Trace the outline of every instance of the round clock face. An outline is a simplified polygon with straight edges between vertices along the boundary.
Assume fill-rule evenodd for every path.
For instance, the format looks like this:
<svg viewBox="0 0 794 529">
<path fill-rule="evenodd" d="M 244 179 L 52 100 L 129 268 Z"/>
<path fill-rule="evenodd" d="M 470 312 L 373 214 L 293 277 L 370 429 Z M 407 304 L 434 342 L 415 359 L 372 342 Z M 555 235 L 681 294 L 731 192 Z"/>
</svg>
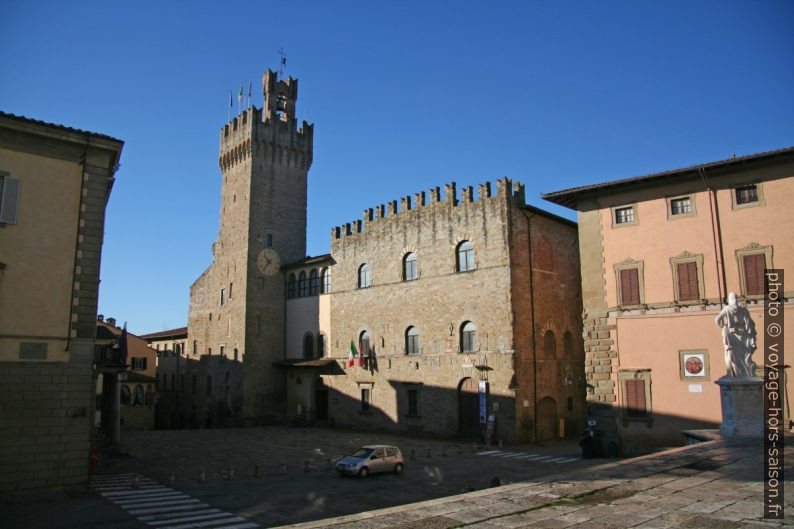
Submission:
<svg viewBox="0 0 794 529">
<path fill-rule="evenodd" d="M 260 271 L 265 275 L 273 275 L 279 271 L 280 267 L 280 258 L 277 252 L 271 248 L 267 248 L 260 252 L 257 259 L 257 265 Z"/>
</svg>

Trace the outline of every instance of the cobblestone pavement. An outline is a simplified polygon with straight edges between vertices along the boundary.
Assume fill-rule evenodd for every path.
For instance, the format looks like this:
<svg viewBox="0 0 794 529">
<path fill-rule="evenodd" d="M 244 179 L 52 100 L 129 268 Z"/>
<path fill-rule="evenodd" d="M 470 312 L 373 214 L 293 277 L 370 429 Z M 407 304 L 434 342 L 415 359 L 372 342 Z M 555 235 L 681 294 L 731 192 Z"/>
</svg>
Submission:
<svg viewBox="0 0 794 529">
<path fill-rule="evenodd" d="M 633 528 L 654 529 L 671 528 L 722 529 L 794 526 L 794 500 L 790 491 L 785 500 L 786 517 L 782 520 L 763 520 L 762 444 L 760 440 L 750 442 L 717 440 L 632 459 L 593 467 L 584 472 L 568 473 L 421 503 L 290 526 L 296 528 L 332 527 L 336 529 L 368 528 L 439 529 L 466 527 L 481 529 L 514 528 L 591 528 L 606 529 Z M 794 437 L 786 437 L 786 484 L 790 484 L 794 469 Z"/>
</svg>

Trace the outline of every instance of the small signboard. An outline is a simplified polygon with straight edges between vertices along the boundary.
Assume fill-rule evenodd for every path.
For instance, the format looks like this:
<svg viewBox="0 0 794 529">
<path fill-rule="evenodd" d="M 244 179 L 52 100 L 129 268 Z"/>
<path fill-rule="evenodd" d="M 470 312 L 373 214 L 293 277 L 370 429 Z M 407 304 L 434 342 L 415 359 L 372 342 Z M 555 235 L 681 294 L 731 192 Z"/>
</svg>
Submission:
<svg viewBox="0 0 794 529">
<path fill-rule="evenodd" d="M 703 386 L 700 384 L 689 384 L 688 389 L 690 393 L 702 393 L 703 391 Z"/>
</svg>

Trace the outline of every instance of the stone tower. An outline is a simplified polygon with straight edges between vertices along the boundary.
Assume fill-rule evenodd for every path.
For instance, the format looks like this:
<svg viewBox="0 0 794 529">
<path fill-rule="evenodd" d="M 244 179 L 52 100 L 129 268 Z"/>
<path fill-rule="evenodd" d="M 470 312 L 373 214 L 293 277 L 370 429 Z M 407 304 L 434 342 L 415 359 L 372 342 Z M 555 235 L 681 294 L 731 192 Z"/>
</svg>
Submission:
<svg viewBox="0 0 794 529">
<path fill-rule="evenodd" d="M 284 374 L 273 367 L 273 362 L 285 359 L 285 281 L 279 266 L 305 258 L 306 248 L 307 173 L 312 162 L 313 146 L 313 125 L 303 122 L 298 130 L 295 115 L 298 84 L 296 79 L 279 80 L 276 73 L 269 70 L 263 76 L 264 105 L 261 110 L 252 105 L 221 128 L 219 164 L 222 172 L 221 206 L 219 236 L 213 246 L 213 263 L 191 287 L 189 322 L 190 355 L 221 355 L 243 361 L 242 416 L 246 424 L 259 424 L 284 417 Z"/>
</svg>

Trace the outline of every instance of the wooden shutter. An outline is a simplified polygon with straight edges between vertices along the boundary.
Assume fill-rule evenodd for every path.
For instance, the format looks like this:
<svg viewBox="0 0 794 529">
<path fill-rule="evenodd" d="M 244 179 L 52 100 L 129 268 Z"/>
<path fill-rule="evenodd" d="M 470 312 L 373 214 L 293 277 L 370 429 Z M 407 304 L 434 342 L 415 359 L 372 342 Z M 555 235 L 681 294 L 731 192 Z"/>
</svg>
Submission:
<svg viewBox="0 0 794 529">
<path fill-rule="evenodd" d="M 0 223 L 16 224 L 17 220 L 18 196 L 19 195 L 20 183 L 19 179 L 12 178 L 8 176 L 0 177 Z"/>
<path fill-rule="evenodd" d="M 745 283 L 745 295 L 764 295 L 764 280 L 765 258 L 765 254 L 752 254 L 743 256 L 743 260 Z"/>
<path fill-rule="evenodd" d="M 625 381 L 626 399 L 627 417 L 645 417 L 647 412 L 646 408 L 645 393 L 645 379 L 631 379 Z"/>
<path fill-rule="evenodd" d="M 640 304 L 639 277 L 639 270 L 636 268 L 632 268 L 628 269 L 620 270 L 621 296 L 621 305 L 625 305 L 627 306 Z"/>
<path fill-rule="evenodd" d="M 688 300 L 697 300 L 699 296 L 697 264 L 694 260 L 689 262 L 677 263 L 677 270 L 678 286 L 679 300 L 685 301 Z"/>
</svg>

